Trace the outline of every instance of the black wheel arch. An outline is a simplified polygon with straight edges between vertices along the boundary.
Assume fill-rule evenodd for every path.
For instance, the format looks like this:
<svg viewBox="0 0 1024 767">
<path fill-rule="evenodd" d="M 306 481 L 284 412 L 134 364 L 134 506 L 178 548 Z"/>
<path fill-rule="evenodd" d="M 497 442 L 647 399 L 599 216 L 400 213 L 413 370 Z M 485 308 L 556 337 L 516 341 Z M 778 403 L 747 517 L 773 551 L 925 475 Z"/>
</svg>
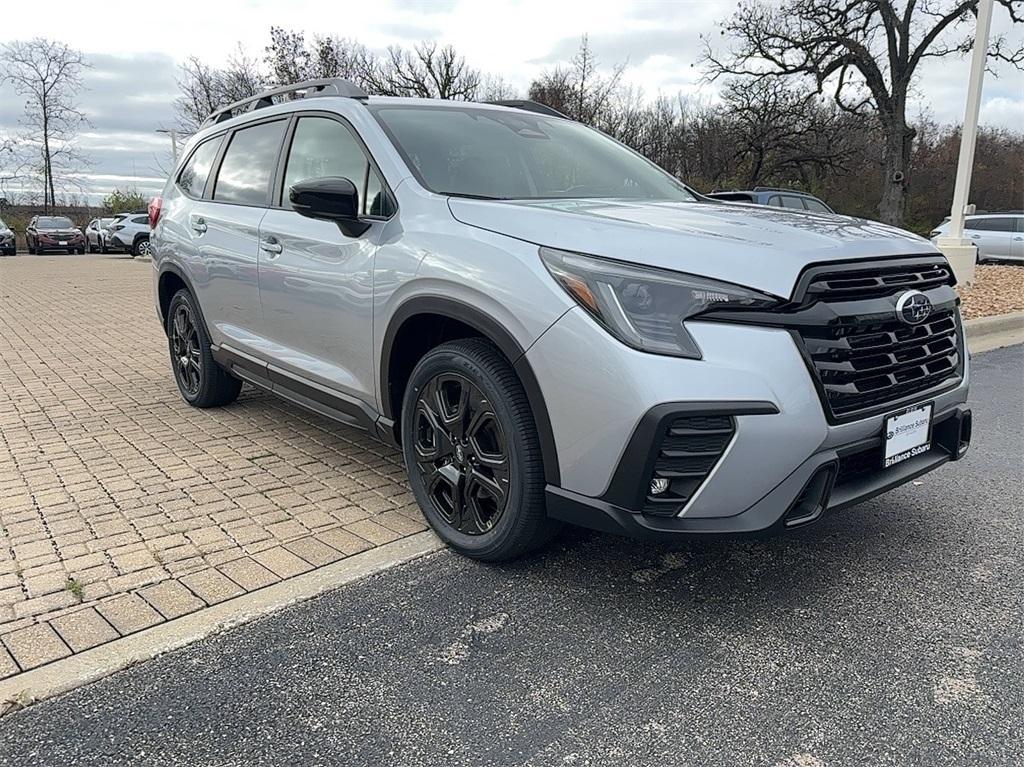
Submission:
<svg viewBox="0 0 1024 767">
<path fill-rule="evenodd" d="M 409 325 L 423 319 L 443 319 L 452 320 L 473 330 L 475 334 L 492 342 L 509 361 L 523 386 L 534 417 L 540 440 L 546 483 L 556 486 L 560 485 L 557 451 L 547 407 L 539 384 L 522 347 L 509 331 L 487 314 L 473 306 L 453 298 L 426 296 L 418 296 L 410 299 L 401 305 L 391 318 L 383 339 L 380 360 L 380 382 L 382 393 L 383 418 L 394 425 L 394 436 L 396 441 L 400 440 L 399 428 L 401 403 L 409 373 L 414 365 L 407 365 L 408 370 L 395 374 L 396 343 Z"/>
<path fill-rule="evenodd" d="M 161 267 L 157 285 L 158 299 L 161 323 L 165 333 L 167 333 L 167 320 L 169 307 L 174 295 L 182 288 L 187 289 L 191 295 L 199 320 L 202 324 L 204 330 L 209 338 L 209 329 L 204 317 L 199 303 L 197 294 L 189 278 L 181 268 L 173 263 L 165 263 Z"/>
</svg>

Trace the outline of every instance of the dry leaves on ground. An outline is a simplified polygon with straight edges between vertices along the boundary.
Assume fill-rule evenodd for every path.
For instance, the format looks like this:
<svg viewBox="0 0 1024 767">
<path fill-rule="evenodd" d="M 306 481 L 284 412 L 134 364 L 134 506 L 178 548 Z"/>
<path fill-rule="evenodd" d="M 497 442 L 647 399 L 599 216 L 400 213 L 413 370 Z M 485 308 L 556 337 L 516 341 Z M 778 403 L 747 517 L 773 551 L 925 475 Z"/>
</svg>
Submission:
<svg viewBox="0 0 1024 767">
<path fill-rule="evenodd" d="M 975 279 L 971 286 L 958 288 L 962 299 L 962 315 L 966 319 L 1024 311 L 1024 266 L 1010 265 L 977 265 Z"/>
</svg>

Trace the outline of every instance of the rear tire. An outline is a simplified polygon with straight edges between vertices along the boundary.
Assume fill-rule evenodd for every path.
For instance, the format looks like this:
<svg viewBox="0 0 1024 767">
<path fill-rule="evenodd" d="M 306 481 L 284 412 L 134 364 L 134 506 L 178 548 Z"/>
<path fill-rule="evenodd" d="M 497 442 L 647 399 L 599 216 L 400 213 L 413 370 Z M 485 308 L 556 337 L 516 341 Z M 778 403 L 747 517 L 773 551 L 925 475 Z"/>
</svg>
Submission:
<svg viewBox="0 0 1024 767">
<path fill-rule="evenodd" d="M 212 355 L 210 340 L 193 296 L 187 289 L 182 288 L 173 296 L 168 310 L 166 330 L 173 374 L 183 399 L 189 404 L 198 408 L 223 407 L 238 398 L 242 383 L 217 364 Z"/>
<path fill-rule="evenodd" d="M 139 256 L 150 256 L 150 242 L 148 237 L 142 237 L 135 241 L 130 252 L 131 252 L 132 257 Z"/>
<path fill-rule="evenodd" d="M 484 561 L 512 560 L 549 542 L 561 526 L 546 516 L 544 470 L 537 427 L 522 385 L 506 358 L 487 340 L 476 338 L 443 343 L 426 354 L 413 369 L 404 397 L 401 428 L 404 457 L 414 495 L 434 531 L 461 555 Z"/>
</svg>

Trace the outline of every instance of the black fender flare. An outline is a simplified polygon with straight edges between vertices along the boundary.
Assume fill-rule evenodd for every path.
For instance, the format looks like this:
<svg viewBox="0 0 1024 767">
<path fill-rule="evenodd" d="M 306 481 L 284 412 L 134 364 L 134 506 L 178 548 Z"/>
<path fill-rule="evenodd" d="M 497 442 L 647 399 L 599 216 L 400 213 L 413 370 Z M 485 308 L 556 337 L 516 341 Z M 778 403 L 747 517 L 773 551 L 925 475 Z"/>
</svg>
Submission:
<svg viewBox="0 0 1024 767">
<path fill-rule="evenodd" d="M 190 279 L 182 268 L 172 262 L 168 262 L 161 265 L 159 272 L 157 283 L 157 288 L 158 292 L 157 299 L 161 317 L 161 322 L 165 335 L 167 332 L 167 319 L 159 295 L 159 291 L 165 275 L 169 274 L 173 274 L 180 279 L 191 294 L 201 322 L 208 338 L 210 337 L 209 330 L 199 302 L 198 295 Z"/>
<path fill-rule="evenodd" d="M 441 315 L 464 323 L 495 344 L 512 365 L 523 386 L 534 417 L 539 436 L 546 483 L 559 487 L 560 479 L 556 445 L 547 407 L 539 384 L 522 347 L 506 328 L 479 309 L 456 299 L 431 296 L 418 296 L 405 301 L 391 317 L 382 342 L 380 362 L 380 381 L 383 416 L 391 422 L 395 417 L 391 403 L 390 378 L 390 363 L 394 341 L 405 322 L 416 315 L 425 314 Z"/>
</svg>

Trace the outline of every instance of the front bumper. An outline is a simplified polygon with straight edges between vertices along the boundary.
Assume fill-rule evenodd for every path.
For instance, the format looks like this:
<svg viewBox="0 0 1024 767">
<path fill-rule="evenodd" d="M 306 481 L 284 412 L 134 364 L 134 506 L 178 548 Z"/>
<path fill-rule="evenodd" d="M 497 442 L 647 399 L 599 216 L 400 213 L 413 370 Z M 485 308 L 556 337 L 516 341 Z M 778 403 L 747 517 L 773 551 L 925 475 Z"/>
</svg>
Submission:
<svg viewBox="0 0 1024 767">
<path fill-rule="evenodd" d="M 915 402 L 933 402 L 933 438 L 931 450 L 886 470 L 871 457 L 882 450 L 882 430 L 887 412 L 841 423 L 828 422 L 812 377 L 792 334 L 781 328 L 694 321 L 686 325 L 705 355 L 702 360 L 687 360 L 640 353 L 617 342 L 579 309 L 568 312 L 529 349 L 526 355 L 545 397 L 558 457 L 561 487 L 548 487 L 548 515 L 582 525 L 644 538 L 691 534 L 745 534 L 809 523 L 826 511 L 843 508 L 896 486 L 961 456 L 969 437 L 970 411 L 965 408 L 970 367 L 965 363 L 960 384 L 915 396 Z M 652 412 L 675 417 L 684 407 L 693 413 L 728 413 L 734 429 L 727 446 L 697 489 L 676 514 L 660 515 L 645 513 L 643 486 L 650 483 L 650 462 L 629 457 L 637 452 L 649 456 L 656 430 L 641 434 Z M 807 493 L 820 495 L 821 508 L 790 513 L 796 500 Z M 804 492 L 817 475 L 816 486 Z"/>
<path fill-rule="evenodd" d="M 771 533 L 805 526 L 818 520 L 827 512 L 839 511 L 897 487 L 964 455 L 970 444 L 972 415 L 970 409 L 957 405 L 936 416 L 933 421 L 933 438 L 930 450 L 883 470 L 881 460 L 882 436 L 838 449 L 828 449 L 814 455 L 766 496 L 742 513 L 725 517 L 655 517 L 599 499 L 592 498 L 551 486 L 546 489 L 547 514 L 556 519 L 599 530 L 647 540 L 669 539 L 681 536 L 736 536 Z"/>
</svg>

